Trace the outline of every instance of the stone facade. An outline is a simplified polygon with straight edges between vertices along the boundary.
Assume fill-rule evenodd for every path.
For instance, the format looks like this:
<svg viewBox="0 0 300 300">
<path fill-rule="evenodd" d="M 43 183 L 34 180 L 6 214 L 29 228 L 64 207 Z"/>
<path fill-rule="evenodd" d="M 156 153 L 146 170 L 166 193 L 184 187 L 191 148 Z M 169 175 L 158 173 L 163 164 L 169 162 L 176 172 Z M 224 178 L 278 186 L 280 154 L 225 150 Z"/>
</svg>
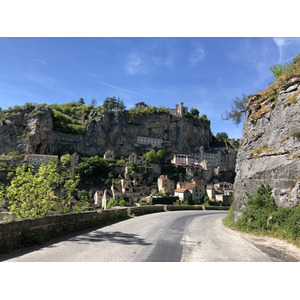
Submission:
<svg viewBox="0 0 300 300">
<path fill-rule="evenodd" d="M 40 166 L 43 162 L 49 162 L 51 160 L 58 161 L 58 156 L 56 155 L 48 155 L 32 154 L 29 154 L 25 155 L 25 162 L 28 164 L 36 166 Z"/>
<path fill-rule="evenodd" d="M 157 180 L 158 188 L 159 192 L 165 193 L 166 189 L 167 190 L 172 194 L 174 193 L 175 186 L 174 181 L 170 180 L 167 176 L 168 175 L 161 175 Z"/>
</svg>

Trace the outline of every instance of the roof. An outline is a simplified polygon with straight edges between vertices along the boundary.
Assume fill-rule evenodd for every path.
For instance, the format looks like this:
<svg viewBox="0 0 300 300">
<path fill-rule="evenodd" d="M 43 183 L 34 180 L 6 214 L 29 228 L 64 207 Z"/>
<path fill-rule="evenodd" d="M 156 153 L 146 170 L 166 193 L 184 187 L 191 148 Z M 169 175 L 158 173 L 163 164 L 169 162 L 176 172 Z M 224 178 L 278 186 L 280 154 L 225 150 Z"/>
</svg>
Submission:
<svg viewBox="0 0 300 300">
<path fill-rule="evenodd" d="M 109 150 L 105 152 L 105 154 L 112 153 L 114 152 L 111 150 Z"/>
<path fill-rule="evenodd" d="M 161 175 L 157 178 L 160 179 L 168 179 L 167 175 Z"/>
<path fill-rule="evenodd" d="M 137 154 L 133 152 L 133 153 L 130 154 L 130 156 L 137 156 Z"/>
<path fill-rule="evenodd" d="M 117 186 L 113 185 L 112 188 L 114 192 L 114 193 L 118 195 L 123 194 L 121 186 Z"/>
<path fill-rule="evenodd" d="M 204 180 L 194 180 L 193 178 L 192 182 L 194 182 L 198 185 L 201 186 L 205 186 L 205 184 L 206 184 Z"/>
<path fill-rule="evenodd" d="M 185 189 L 186 187 L 188 190 L 192 190 L 199 185 L 195 184 L 197 183 L 189 183 L 185 185 Z"/>
<path fill-rule="evenodd" d="M 27 158 L 31 156 L 35 157 L 48 158 L 58 158 L 58 155 L 50 155 L 36 154 L 27 154 Z"/>
<path fill-rule="evenodd" d="M 177 189 L 173 192 L 183 193 L 187 191 L 189 189 L 185 188 L 180 188 L 178 189 Z"/>
<path fill-rule="evenodd" d="M 75 152 L 71 155 L 74 156 L 80 156 Z"/>
</svg>

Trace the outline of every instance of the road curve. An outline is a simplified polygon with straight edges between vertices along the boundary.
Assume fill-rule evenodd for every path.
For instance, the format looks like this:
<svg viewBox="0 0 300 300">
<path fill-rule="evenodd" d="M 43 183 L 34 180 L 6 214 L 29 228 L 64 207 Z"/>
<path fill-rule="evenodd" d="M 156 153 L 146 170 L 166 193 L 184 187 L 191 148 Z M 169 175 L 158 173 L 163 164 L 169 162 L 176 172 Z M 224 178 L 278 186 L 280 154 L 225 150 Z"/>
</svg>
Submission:
<svg viewBox="0 0 300 300">
<path fill-rule="evenodd" d="M 221 220 L 228 213 L 220 211 L 171 211 L 140 216 L 105 226 L 100 227 L 48 241 L 43 245 L 22 249 L 6 255 L 0 255 L 0 261 L 11 262 L 181 262 L 253 262 L 257 261 L 262 262 L 270 261 L 269 257 L 239 235 L 223 226 Z"/>
</svg>

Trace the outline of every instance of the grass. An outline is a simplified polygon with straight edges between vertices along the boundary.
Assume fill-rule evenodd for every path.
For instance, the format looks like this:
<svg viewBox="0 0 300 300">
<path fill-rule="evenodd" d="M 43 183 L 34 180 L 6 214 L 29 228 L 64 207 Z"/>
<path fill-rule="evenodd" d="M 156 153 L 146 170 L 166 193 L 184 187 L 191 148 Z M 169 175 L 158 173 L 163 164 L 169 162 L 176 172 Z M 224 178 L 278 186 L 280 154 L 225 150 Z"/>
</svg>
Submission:
<svg viewBox="0 0 300 300">
<path fill-rule="evenodd" d="M 249 108 L 254 110 L 252 117 L 255 121 L 256 120 L 263 116 L 268 110 L 276 101 L 278 94 L 279 89 L 289 80 L 294 77 L 300 76 L 300 62 L 290 65 L 279 78 L 263 91 L 257 94 L 253 95 L 249 97 L 249 101 L 251 101 Z M 299 95 L 300 91 L 295 94 L 295 95 L 291 96 L 287 103 L 286 102 L 285 107 L 297 103 L 297 99 L 295 98 Z"/>
<path fill-rule="evenodd" d="M 288 106 L 296 104 L 298 102 L 297 97 L 300 93 L 300 91 L 297 92 L 293 95 L 289 97 L 287 102 L 284 104 L 284 108 L 286 108 Z"/>
<path fill-rule="evenodd" d="M 269 236 L 274 238 L 278 238 L 286 241 L 300 248 L 300 205 L 293 207 L 276 207 L 274 198 L 271 196 L 272 192 L 271 188 L 267 185 L 261 184 L 254 195 L 247 194 L 246 208 L 242 212 L 242 214 L 237 221 L 234 221 L 234 212 L 235 202 L 232 204 L 228 215 L 222 220 L 224 225 L 232 229 L 257 235 Z"/>
</svg>

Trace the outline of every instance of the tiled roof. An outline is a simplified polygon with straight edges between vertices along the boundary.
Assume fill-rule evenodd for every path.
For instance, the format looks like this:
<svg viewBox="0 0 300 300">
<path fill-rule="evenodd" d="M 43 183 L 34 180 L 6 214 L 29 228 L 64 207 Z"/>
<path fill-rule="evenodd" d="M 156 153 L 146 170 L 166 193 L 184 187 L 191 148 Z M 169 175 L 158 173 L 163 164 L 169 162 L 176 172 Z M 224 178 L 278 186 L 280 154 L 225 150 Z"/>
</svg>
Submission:
<svg viewBox="0 0 300 300">
<path fill-rule="evenodd" d="M 177 189 L 173 192 L 183 193 L 188 189 L 186 188 L 180 188 L 178 189 Z"/>
</svg>

